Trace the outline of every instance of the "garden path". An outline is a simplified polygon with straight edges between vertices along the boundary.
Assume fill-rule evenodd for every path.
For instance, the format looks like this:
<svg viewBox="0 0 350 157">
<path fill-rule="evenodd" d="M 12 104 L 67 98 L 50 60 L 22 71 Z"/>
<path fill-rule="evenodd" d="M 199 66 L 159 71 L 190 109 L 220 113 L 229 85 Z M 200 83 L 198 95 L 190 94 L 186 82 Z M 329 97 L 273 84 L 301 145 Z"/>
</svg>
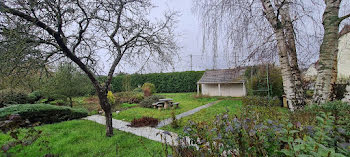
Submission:
<svg viewBox="0 0 350 157">
<path fill-rule="evenodd" d="M 125 121 L 120 120 L 112 119 L 112 124 L 113 128 L 126 132 L 134 134 L 138 136 L 140 136 L 156 141 L 164 143 L 167 143 L 171 145 L 177 145 L 177 141 L 178 135 L 175 133 L 170 132 L 150 127 L 139 127 L 137 128 L 133 127 L 129 127 L 130 123 Z M 103 125 L 105 125 L 105 117 L 100 115 L 93 115 L 82 119 L 93 121 Z"/>
<path fill-rule="evenodd" d="M 175 133 L 158 129 L 157 128 L 164 126 L 170 124 L 173 120 L 170 118 L 160 122 L 158 126 L 156 128 L 148 127 L 139 127 L 137 128 L 133 127 L 129 127 L 130 123 L 125 121 L 120 120 L 112 119 L 112 124 L 113 128 L 126 132 L 130 133 L 150 139 L 156 141 L 169 144 L 170 145 L 178 145 L 177 138 L 178 140 L 178 135 Z M 219 102 L 220 101 L 215 101 L 188 111 L 180 114 L 176 116 L 176 119 L 180 119 L 187 116 L 191 115 L 201 110 L 209 107 Z M 103 125 L 105 125 L 105 117 L 100 115 L 93 115 L 82 119 L 93 121 Z M 189 143 L 189 139 L 187 138 L 186 140 L 188 144 Z"/>
</svg>

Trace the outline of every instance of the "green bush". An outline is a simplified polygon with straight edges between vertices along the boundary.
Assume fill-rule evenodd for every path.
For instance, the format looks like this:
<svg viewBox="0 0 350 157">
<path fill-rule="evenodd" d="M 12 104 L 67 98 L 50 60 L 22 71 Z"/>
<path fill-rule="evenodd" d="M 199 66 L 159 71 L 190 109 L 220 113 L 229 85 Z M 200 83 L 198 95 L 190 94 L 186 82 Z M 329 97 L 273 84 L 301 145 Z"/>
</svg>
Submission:
<svg viewBox="0 0 350 157">
<path fill-rule="evenodd" d="M 57 99 L 59 100 L 54 100 L 49 102 L 49 104 L 59 106 L 68 106 L 69 104 L 70 103 L 66 101 L 61 99 Z"/>
<path fill-rule="evenodd" d="M 166 97 L 159 95 L 153 95 L 151 96 L 150 96 L 141 101 L 140 104 L 141 107 L 150 108 L 152 107 L 152 104 L 159 101 L 159 99 L 163 99 Z"/>
<path fill-rule="evenodd" d="M 16 105 L 12 105 L 8 107 L 2 108 L 0 110 L 0 120 L 4 120 L 9 116 L 15 114 L 19 114 L 22 118 L 27 119 L 32 123 L 41 122 L 39 123 L 44 123 L 44 124 L 57 122 L 80 118 L 88 116 L 88 112 L 86 110 L 78 109 L 73 109 L 69 107 L 44 104 L 20 104 Z"/>
<path fill-rule="evenodd" d="M 242 98 L 242 104 L 245 105 L 250 105 L 267 106 L 281 106 L 281 102 L 279 98 L 275 97 L 272 98 L 259 96 L 246 96 Z"/>
<path fill-rule="evenodd" d="M 140 92 L 138 93 L 142 92 L 142 88 L 137 87 L 137 88 L 134 89 L 133 92 Z"/>
<path fill-rule="evenodd" d="M 144 98 L 142 93 L 134 92 L 120 92 L 115 94 L 116 99 L 116 103 L 127 103 L 131 104 L 133 103 L 137 103 L 141 102 Z"/>
<path fill-rule="evenodd" d="M 40 91 L 35 91 L 33 92 L 28 94 L 28 98 L 31 103 L 34 103 L 42 98 L 44 96 L 42 96 Z"/>
<path fill-rule="evenodd" d="M 14 104 L 20 104 L 29 103 L 29 99 L 28 98 L 27 93 L 23 92 L 24 91 L 10 89 L 0 90 L 0 107 L 4 107 L 5 105 Z"/>
<path fill-rule="evenodd" d="M 202 76 L 204 72 L 202 71 L 189 71 L 185 72 L 181 72 L 165 73 L 141 74 L 135 74 L 128 76 L 130 77 L 131 89 L 134 89 L 142 85 L 147 82 L 150 83 L 154 84 L 156 87 L 156 91 L 159 93 L 168 93 L 189 92 L 193 92 L 197 90 L 197 88 L 196 84 L 198 81 Z M 114 77 L 112 81 L 112 92 L 117 93 L 115 92 L 120 92 L 124 91 L 123 87 L 123 83 L 124 77 L 128 77 L 125 75 L 119 75 L 115 77 Z M 101 80 L 104 80 L 103 76 L 102 78 L 98 78 Z"/>
</svg>

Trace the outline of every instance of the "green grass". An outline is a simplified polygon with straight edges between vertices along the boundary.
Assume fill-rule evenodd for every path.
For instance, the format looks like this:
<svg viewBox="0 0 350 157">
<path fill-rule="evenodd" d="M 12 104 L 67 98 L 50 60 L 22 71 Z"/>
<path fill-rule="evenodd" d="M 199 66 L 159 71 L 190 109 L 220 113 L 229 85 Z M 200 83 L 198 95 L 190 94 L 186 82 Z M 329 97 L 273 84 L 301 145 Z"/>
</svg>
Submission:
<svg viewBox="0 0 350 157">
<path fill-rule="evenodd" d="M 170 126 L 172 125 L 168 125 L 161 128 L 160 129 L 166 130 L 177 133 L 182 133 L 183 131 L 183 127 L 187 125 L 189 121 L 198 122 L 207 122 L 208 124 L 212 123 L 215 119 L 216 115 L 224 113 L 228 111 L 229 115 L 231 115 L 238 114 L 242 106 L 242 104 L 240 100 L 223 100 L 208 108 L 202 110 L 192 115 L 182 118 L 179 122 L 180 127 L 175 129 Z"/>
<path fill-rule="evenodd" d="M 149 152 L 156 152 L 160 153 L 162 148 L 160 143 L 153 141 L 134 135 L 120 131 L 114 130 L 115 135 L 112 137 L 105 137 L 105 126 L 86 120 L 74 120 L 65 122 L 36 127 L 37 130 L 42 130 L 42 134 L 40 138 L 31 145 L 22 148 L 18 147 L 11 149 L 11 152 L 16 156 L 31 156 L 39 157 L 49 153 L 58 155 L 64 157 L 72 157 L 79 156 L 90 157 L 101 156 L 112 157 L 116 156 L 116 146 L 118 146 L 118 156 L 129 156 L 131 157 L 140 156 L 144 157 L 149 156 L 154 156 Z M 11 139 L 8 135 L 0 133 L 0 147 Z M 48 141 L 48 147 L 44 146 L 44 141 Z"/>
<path fill-rule="evenodd" d="M 121 103 L 121 108 L 131 108 L 132 107 L 139 106 L 139 104 L 135 104 L 123 103 L 122 105 Z"/>
<path fill-rule="evenodd" d="M 173 99 L 173 102 L 180 102 L 179 108 L 174 111 L 176 115 L 187 111 L 206 104 L 217 100 L 217 98 L 212 98 L 208 97 L 202 98 L 195 98 L 193 97 L 194 93 L 168 93 L 166 94 L 159 94 L 167 97 L 165 98 L 169 98 Z M 117 114 L 113 113 L 113 118 L 121 120 L 130 121 L 131 121 L 135 118 L 140 118 L 144 116 L 152 117 L 161 120 L 171 117 L 171 114 L 172 110 L 170 109 L 166 110 L 162 110 L 160 111 L 156 109 L 150 108 L 135 107 L 127 110 L 122 111 L 116 115 Z"/>
</svg>

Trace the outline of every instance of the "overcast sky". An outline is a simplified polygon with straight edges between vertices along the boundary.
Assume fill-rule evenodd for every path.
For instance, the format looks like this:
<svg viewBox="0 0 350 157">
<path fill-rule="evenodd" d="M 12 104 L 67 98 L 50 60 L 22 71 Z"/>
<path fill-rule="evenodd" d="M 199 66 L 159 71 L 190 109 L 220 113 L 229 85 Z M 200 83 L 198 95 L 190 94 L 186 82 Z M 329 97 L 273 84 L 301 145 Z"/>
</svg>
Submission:
<svg viewBox="0 0 350 157">
<path fill-rule="evenodd" d="M 192 0 L 153 0 L 153 5 L 157 6 L 151 11 L 150 18 L 161 18 L 165 11 L 171 10 L 176 11 L 180 14 L 177 25 L 176 29 L 177 39 L 178 44 L 181 48 L 178 53 L 181 59 L 175 62 L 174 69 L 162 70 L 156 68 L 158 67 L 154 67 L 146 69 L 142 73 L 162 72 L 183 71 L 194 70 L 198 70 L 213 69 L 213 64 L 212 53 L 208 52 L 204 53 L 202 51 L 202 29 L 199 18 L 192 11 Z M 230 68 L 233 66 L 230 62 L 230 60 L 227 56 L 226 58 L 224 53 L 220 52 L 220 47 L 218 52 L 217 67 L 219 69 Z M 140 67 L 126 66 L 124 67 L 118 67 L 117 72 L 122 72 L 133 73 L 138 72 Z M 309 62 L 311 63 L 317 60 L 317 55 L 314 55 L 319 48 L 319 44 L 315 44 L 311 51 L 316 51 L 312 53 L 305 53 L 311 55 Z M 316 7 L 318 11 L 314 11 L 315 15 L 312 16 L 320 16 L 319 19 L 321 19 L 323 10 L 322 5 L 320 7 Z M 102 69 L 108 70 L 109 64 L 105 64 L 108 65 Z M 343 12 L 347 12 L 349 8 L 346 8 L 346 10 L 342 10 Z M 312 33 L 314 28 L 309 28 Z M 192 63 L 191 60 L 190 55 L 192 55 Z"/>
<path fill-rule="evenodd" d="M 192 11 L 192 0 L 151 0 L 156 7 L 152 9 L 150 14 L 151 18 L 162 18 L 163 13 L 170 10 L 178 12 L 179 15 L 175 31 L 176 31 L 178 44 L 181 48 L 178 53 L 181 60 L 176 60 L 175 63 L 174 69 L 162 70 L 158 69 L 154 67 L 146 69 L 142 73 L 163 72 L 182 71 L 197 70 L 201 70 L 210 69 L 213 67 L 212 54 L 208 53 L 202 53 L 202 31 L 199 19 Z M 132 67 L 128 66 L 122 67 L 119 66 L 116 73 L 121 72 L 133 73 L 138 71 L 140 67 Z M 218 68 L 230 68 L 226 61 L 220 60 L 224 57 L 218 56 Z M 103 68 L 105 72 L 108 71 L 109 63 L 106 63 Z M 192 54 L 192 69 L 191 66 L 191 56 Z"/>
</svg>

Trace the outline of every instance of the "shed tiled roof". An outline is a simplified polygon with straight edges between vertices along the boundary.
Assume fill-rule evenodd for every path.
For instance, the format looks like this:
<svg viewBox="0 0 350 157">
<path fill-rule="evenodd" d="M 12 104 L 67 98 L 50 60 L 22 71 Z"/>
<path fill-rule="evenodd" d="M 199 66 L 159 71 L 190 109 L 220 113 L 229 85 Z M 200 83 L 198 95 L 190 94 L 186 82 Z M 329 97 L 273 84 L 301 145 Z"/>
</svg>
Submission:
<svg viewBox="0 0 350 157">
<path fill-rule="evenodd" d="M 199 83 L 221 83 L 233 83 L 244 82 L 243 76 L 245 69 L 241 68 L 237 68 L 233 69 L 229 69 L 213 70 L 209 70 L 204 73 L 202 77 L 198 82 Z"/>
</svg>

